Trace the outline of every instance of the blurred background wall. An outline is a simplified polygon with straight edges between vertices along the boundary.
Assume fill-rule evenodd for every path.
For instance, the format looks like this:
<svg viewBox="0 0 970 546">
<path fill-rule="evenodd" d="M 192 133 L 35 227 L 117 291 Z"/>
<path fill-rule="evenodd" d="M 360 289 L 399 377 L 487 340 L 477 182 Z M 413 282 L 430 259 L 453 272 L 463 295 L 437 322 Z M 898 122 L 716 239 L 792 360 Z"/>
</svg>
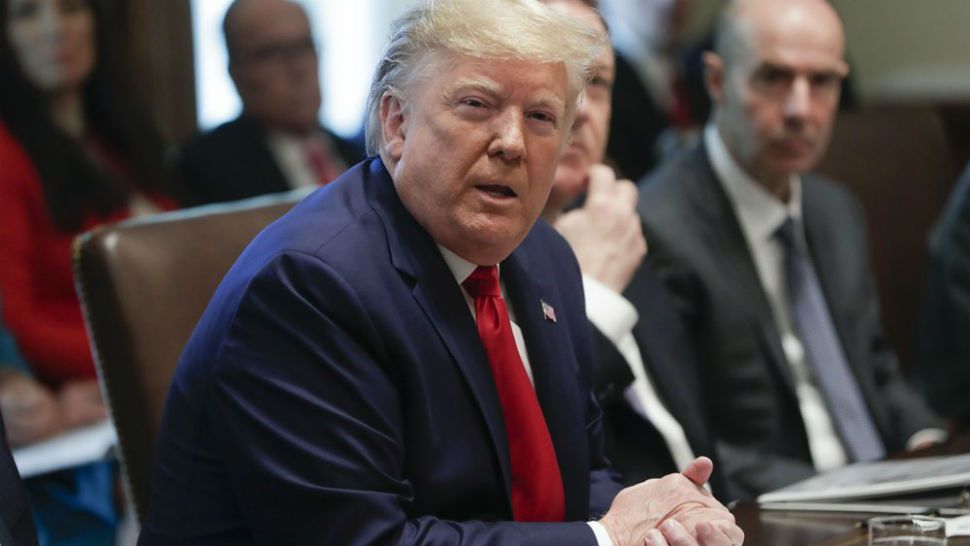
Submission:
<svg viewBox="0 0 970 546">
<path fill-rule="evenodd" d="M 912 102 L 970 105 L 970 0 L 833 0 L 846 22 L 849 56 L 853 64 L 856 90 L 861 103 Z M 239 101 L 227 79 L 220 24 L 228 0 L 115 0 L 128 19 L 128 33 L 139 81 L 168 138 L 176 143 L 195 130 L 198 122 L 205 128 L 236 115 Z M 323 119 L 340 132 L 351 133 L 359 120 L 374 61 L 383 45 L 390 22 L 409 4 L 411 0 L 304 0 L 313 18 L 319 43 L 325 96 Z M 721 0 L 693 0 L 689 7 L 686 37 L 688 41 L 707 34 Z"/>
</svg>

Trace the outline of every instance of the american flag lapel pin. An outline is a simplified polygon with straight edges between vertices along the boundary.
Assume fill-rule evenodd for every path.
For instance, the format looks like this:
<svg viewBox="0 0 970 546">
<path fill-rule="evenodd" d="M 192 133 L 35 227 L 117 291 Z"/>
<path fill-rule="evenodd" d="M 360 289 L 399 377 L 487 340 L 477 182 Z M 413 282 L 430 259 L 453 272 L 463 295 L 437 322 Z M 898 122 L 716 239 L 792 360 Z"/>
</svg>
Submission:
<svg viewBox="0 0 970 546">
<path fill-rule="evenodd" d="M 544 318 L 549 321 L 556 323 L 557 321 L 555 311 L 553 307 L 543 300 L 541 298 L 540 301 Z"/>
</svg>

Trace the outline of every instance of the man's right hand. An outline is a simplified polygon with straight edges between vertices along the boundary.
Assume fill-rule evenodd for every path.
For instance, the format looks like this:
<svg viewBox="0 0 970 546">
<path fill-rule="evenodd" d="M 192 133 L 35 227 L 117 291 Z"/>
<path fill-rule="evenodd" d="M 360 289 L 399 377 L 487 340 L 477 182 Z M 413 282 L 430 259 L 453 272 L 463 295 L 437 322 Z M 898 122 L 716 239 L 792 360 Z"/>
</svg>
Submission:
<svg viewBox="0 0 970 546">
<path fill-rule="evenodd" d="M 615 546 L 736 546 L 743 543 L 744 533 L 735 523 L 734 516 L 703 487 L 714 468 L 709 458 L 702 457 L 692 462 L 682 474 L 672 474 L 659 479 L 648 480 L 625 489 L 618 494 L 606 515 L 600 521 L 609 534 Z"/>
<path fill-rule="evenodd" d="M 636 207 L 639 192 L 630 180 L 617 180 L 612 169 L 604 165 L 594 165 L 590 167 L 588 190 L 584 206 L 561 215 L 553 225 L 570 244 L 576 256 L 583 274 L 595 279 L 618 293 L 623 292 L 646 254 L 647 248 Z"/>
</svg>

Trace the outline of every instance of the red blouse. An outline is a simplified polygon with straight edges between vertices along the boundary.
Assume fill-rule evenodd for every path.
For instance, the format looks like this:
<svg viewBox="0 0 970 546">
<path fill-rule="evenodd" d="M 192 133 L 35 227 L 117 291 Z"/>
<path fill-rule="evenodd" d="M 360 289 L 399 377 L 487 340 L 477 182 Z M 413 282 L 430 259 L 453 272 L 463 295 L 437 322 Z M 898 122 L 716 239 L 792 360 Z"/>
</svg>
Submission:
<svg viewBox="0 0 970 546">
<path fill-rule="evenodd" d="M 101 224 L 119 221 L 131 217 L 127 207 L 105 217 L 89 214 L 78 232 L 63 232 L 56 227 L 47 209 L 39 174 L 26 151 L 0 121 L 0 300 L 3 322 L 12 333 L 24 358 L 41 379 L 54 385 L 68 380 L 94 378 L 95 370 L 79 303 L 75 292 L 72 265 L 72 242 L 77 235 Z M 170 201 L 153 199 L 161 209 L 175 208 Z"/>
</svg>

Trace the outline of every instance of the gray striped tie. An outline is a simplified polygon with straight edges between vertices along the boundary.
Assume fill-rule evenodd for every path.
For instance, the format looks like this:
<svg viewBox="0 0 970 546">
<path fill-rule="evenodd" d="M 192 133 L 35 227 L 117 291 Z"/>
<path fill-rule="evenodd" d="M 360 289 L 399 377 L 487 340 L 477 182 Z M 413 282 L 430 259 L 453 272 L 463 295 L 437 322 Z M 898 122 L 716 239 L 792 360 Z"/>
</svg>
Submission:
<svg viewBox="0 0 970 546">
<path fill-rule="evenodd" d="M 785 270 L 793 324 L 805 348 L 816 383 L 826 400 L 830 414 L 853 461 L 869 461 L 884 458 L 885 449 L 864 401 L 858 384 L 851 372 L 837 335 L 816 273 L 801 238 L 796 237 L 796 223 L 789 217 L 776 233 L 785 249 Z"/>
</svg>

